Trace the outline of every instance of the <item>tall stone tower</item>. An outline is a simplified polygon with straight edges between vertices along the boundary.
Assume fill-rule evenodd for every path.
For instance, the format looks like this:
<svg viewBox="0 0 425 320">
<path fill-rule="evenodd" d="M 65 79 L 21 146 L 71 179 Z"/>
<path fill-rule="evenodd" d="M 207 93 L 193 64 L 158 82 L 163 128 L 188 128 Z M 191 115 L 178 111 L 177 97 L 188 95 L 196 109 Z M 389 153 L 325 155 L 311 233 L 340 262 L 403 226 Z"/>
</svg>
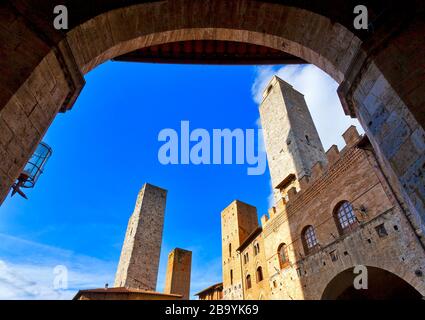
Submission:
<svg viewBox="0 0 425 320">
<path fill-rule="evenodd" d="M 258 222 L 257 212 L 256 208 L 240 201 L 235 200 L 226 208 L 222 211 L 221 216 L 222 244 L 222 252 L 223 288 L 223 299 L 238 300 L 243 298 L 243 282 L 240 263 L 240 258 L 237 250 L 239 247 L 255 229 L 259 227 Z"/>
<path fill-rule="evenodd" d="M 191 265 L 192 259 L 192 252 L 190 251 L 178 248 L 176 248 L 170 252 L 168 256 L 168 261 L 167 265 L 166 278 L 164 293 L 169 294 L 180 294 L 184 297 L 181 299 L 188 300 L 190 296 Z"/>
<path fill-rule="evenodd" d="M 163 225 L 167 191 L 155 186 L 146 183 L 140 191 L 138 195 L 134 211 L 129 220 L 125 238 L 115 279 L 115 287 L 123 287 L 141 289 L 152 291 L 156 290 L 157 279 L 163 229 Z"/>
<path fill-rule="evenodd" d="M 319 161 L 324 165 L 327 160 L 322 144 L 304 98 L 302 94 L 294 89 L 292 86 L 276 76 L 275 75 L 263 93 L 263 99 L 260 106 L 260 115 L 269 167 L 276 200 L 280 199 L 292 187 L 299 188 L 298 181 L 305 176 L 310 176 L 313 165 Z"/>
</svg>

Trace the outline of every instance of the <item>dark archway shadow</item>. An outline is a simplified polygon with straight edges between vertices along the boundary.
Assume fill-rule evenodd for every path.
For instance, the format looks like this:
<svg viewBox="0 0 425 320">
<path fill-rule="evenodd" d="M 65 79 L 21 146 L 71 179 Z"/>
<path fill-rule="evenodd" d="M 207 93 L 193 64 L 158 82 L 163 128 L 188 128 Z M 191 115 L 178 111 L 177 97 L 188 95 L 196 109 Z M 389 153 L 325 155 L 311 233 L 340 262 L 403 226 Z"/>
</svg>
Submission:
<svg viewBox="0 0 425 320">
<path fill-rule="evenodd" d="M 368 266 L 368 289 L 358 289 L 354 288 L 354 278 L 358 275 L 353 273 L 353 268 L 346 269 L 334 277 L 327 285 L 322 295 L 322 300 L 382 300 L 401 299 L 406 300 L 417 299 L 421 299 L 422 295 L 410 284 L 395 274 L 386 270 L 380 268 Z"/>
</svg>

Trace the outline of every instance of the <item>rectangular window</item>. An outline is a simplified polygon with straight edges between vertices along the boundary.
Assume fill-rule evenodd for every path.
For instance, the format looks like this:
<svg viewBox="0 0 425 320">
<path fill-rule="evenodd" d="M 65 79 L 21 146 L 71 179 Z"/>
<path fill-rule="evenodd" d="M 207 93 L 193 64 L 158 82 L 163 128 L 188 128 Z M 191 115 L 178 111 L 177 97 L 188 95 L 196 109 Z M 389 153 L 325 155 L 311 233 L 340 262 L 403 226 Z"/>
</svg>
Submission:
<svg viewBox="0 0 425 320">
<path fill-rule="evenodd" d="M 302 269 L 298 268 L 296 270 L 298 277 L 301 277 L 302 273 L 301 275 L 301 270 Z"/>
<path fill-rule="evenodd" d="M 377 233 L 380 238 L 385 237 L 388 235 L 387 231 L 383 223 L 375 227 L 375 229 Z"/>
</svg>

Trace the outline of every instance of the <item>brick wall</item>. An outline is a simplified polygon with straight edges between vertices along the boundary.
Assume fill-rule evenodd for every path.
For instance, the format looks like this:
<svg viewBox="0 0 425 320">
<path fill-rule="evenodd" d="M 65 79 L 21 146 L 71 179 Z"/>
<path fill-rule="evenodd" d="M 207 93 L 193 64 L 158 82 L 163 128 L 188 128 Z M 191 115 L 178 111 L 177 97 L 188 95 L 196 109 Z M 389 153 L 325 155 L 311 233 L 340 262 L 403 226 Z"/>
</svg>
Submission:
<svg viewBox="0 0 425 320">
<path fill-rule="evenodd" d="M 425 279 L 416 272 L 425 266 L 425 252 L 418 238 L 398 203 L 396 198 L 366 140 L 362 140 L 365 149 L 356 146 L 361 139 L 351 126 L 344 135 L 348 145 L 339 152 L 335 146 L 327 152 L 329 165 L 324 167 L 302 185 L 300 192 L 293 192 L 287 201 L 283 199 L 265 215 L 261 218 L 263 230 L 260 236 L 264 244 L 265 258 L 264 264 L 267 269 L 268 276 L 267 281 L 270 299 L 320 299 L 328 285 L 338 274 L 357 265 L 363 265 L 388 271 L 404 280 L 421 294 L 425 295 Z M 352 230 L 341 234 L 334 217 L 335 209 L 340 202 L 345 200 L 352 204 L 358 222 Z M 307 253 L 302 242 L 302 230 L 309 225 L 313 226 L 319 246 Z M 278 249 L 282 242 L 286 244 L 289 263 L 282 266 L 279 260 Z M 383 236 L 377 232 L 377 227 L 384 225 L 387 234 Z M 251 249 L 257 238 L 246 246 Z M 258 295 L 252 294 L 251 298 L 258 298 Z M 257 293 L 257 287 L 250 291 Z M 242 261 L 240 267 L 245 268 Z"/>
</svg>

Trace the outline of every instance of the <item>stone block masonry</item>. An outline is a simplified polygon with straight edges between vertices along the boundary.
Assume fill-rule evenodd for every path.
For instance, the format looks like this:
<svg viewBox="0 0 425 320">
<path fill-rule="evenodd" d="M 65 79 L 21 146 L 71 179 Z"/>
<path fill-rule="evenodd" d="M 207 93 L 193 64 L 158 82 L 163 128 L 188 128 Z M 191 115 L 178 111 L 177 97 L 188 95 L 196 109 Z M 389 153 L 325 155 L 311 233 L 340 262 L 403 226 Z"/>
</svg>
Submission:
<svg viewBox="0 0 425 320">
<path fill-rule="evenodd" d="M 125 238 L 115 279 L 115 287 L 122 287 L 155 291 L 157 282 L 158 269 L 160 256 L 167 191 L 153 185 L 146 183 L 140 191 L 138 195 L 134 211 L 129 220 Z"/>
<path fill-rule="evenodd" d="M 190 294 L 191 265 L 192 259 L 192 252 L 190 251 L 178 248 L 174 248 L 169 254 L 168 259 L 166 277 L 166 282 L 164 292 L 166 294 L 177 294 L 182 295 L 182 299 L 189 300 Z"/>
<path fill-rule="evenodd" d="M 323 147 L 305 101 L 304 96 L 287 83 L 275 76 L 270 82 L 264 93 L 262 102 L 260 108 L 260 114 L 262 126 L 264 130 L 264 139 L 273 187 L 275 190 L 275 200 L 277 201 L 286 194 L 289 189 L 294 186 L 290 182 L 297 179 L 299 180 L 306 176 L 310 176 L 313 165 L 318 162 L 325 164 L 327 161 Z"/>
</svg>

